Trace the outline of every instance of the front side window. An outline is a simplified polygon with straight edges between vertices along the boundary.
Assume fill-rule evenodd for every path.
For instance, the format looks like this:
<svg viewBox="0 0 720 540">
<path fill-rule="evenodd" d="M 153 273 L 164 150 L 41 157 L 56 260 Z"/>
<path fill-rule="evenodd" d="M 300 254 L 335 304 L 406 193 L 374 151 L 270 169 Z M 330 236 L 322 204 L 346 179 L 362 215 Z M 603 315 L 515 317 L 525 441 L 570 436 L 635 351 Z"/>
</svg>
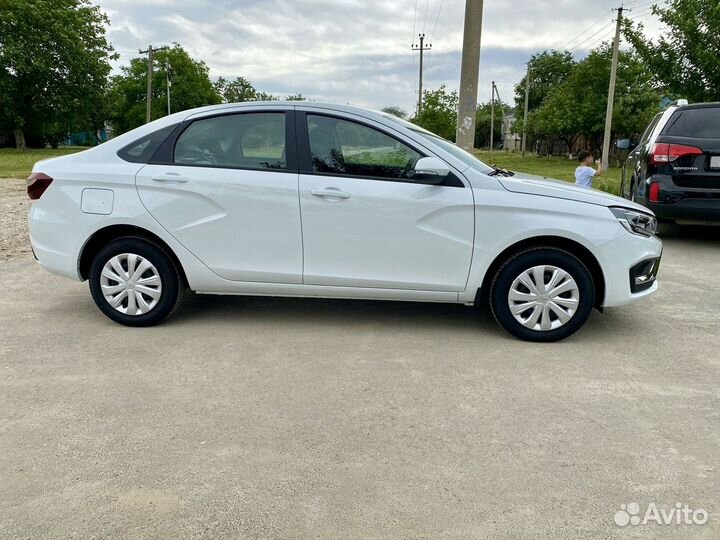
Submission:
<svg viewBox="0 0 720 540">
<path fill-rule="evenodd" d="M 648 142 L 653 131 L 662 116 L 663 113 L 660 113 L 655 116 L 641 136 L 640 139 L 640 144 Z"/>
<path fill-rule="evenodd" d="M 178 137 L 174 152 L 174 164 L 187 165 L 255 169 L 287 169 L 285 142 L 285 112 L 272 113 L 246 113 L 221 116 L 196 120 Z"/>
<path fill-rule="evenodd" d="M 373 128 L 357 123 L 336 118 L 317 115 L 307 115 L 307 125 L 314 172 L 369 177 L 400 179 L 410 178 L 416 162 L 422 155 L 396 139 Z"/>
</svg>

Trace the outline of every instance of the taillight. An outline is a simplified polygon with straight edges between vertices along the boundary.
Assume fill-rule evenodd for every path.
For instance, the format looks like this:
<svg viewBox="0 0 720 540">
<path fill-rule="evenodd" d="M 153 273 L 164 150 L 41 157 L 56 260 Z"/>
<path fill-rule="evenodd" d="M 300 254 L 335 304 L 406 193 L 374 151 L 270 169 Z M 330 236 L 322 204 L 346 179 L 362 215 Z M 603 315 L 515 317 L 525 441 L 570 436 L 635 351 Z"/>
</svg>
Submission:
<svg viewBox="0 0 720 540">
<path fill-rule="evenodd" d="M 658 202 L 659 200 L 660 187 L 660 183 L 656 182 L 650 184 L 649 189 L 649 193 L 648 197 L 650 202 Z"/>
<path fill-rule="evenodd" d="M 53 181 L 53 179 L 45 174 L 40 172 L 36 173 L 32 173 L 27 180 L 27 194 L 31 200 L 36 200 L 40 198 Z"/>
<path fill-rule="evenodd" d="M 652 148 L 650 155 L 650 163 L 659 164 L 672 162 L 683 156 L 690 155 L 702 155 L 703 151 L 699 148 L 693 146 L 669 143 L 655 143 Z"/>
</svg>

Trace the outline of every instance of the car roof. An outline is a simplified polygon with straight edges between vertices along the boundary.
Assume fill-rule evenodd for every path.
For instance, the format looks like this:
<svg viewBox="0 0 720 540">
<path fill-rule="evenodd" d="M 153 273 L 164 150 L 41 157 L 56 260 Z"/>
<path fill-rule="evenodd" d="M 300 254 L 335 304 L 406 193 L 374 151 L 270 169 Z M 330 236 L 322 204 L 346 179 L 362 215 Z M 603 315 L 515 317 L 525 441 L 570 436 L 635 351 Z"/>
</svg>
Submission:
<svg viewBox="0 0 720 540">
<path fill-rule="evenodd" d="M 689 109 L 716 108 L 720 108 L 720 102 L 705 102 L 703 103 L 696 103 L 678 106 L 678 109 L 688 110 Z"/>
</svg>

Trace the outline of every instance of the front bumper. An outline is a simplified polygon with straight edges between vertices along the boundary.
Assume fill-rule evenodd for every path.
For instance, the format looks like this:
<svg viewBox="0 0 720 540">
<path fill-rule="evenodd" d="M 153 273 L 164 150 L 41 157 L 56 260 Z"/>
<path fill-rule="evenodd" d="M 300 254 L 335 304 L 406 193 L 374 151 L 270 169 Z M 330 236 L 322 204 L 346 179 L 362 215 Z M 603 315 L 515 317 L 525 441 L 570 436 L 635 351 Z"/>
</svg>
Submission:
<svg viewBox="0 0 720 540">
<path fill-rule="evenodd" d="M 626 305 L 640 300 L 656 292 L 658 288 L 657 271 L 662 253 L 662 242 L 655 237 L 648 237 L 627 233 L 619 238 L 595 248 L 593 252 L 601 266 L 605 280 L 605 293 L 602 307 L 612 307 Z M 636 278 L 648 274 L 647 279 L 638 287 L 635 282 Z M 651 269 L 648 265 L 648 261 L 656 261 Z"/>
</svg>

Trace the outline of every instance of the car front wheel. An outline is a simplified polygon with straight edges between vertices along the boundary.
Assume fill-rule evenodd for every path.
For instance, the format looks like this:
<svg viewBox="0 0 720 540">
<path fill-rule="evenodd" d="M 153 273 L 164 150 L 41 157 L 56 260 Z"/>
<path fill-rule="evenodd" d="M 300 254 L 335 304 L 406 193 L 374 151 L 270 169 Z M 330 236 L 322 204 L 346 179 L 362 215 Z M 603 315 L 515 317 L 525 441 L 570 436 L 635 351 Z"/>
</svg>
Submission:
<svg viewBox="0 0 720 540">
<path fill-rule="evenodd" d="M 174 262 L 162 248 L 150 240 L 136 237 L 127 237 L 114 240 L 99 251 L 92 262 L 89 275 L 90 290 L 96 304 L 103 313 L 115 322 L 130 326 L 150 326 L 160 322 L 171 314 L 178 306 L 184 289 L 182 278 Z"/>
<path fill-rule="evenodd" d="M 528 341 L 549 342 L 564 339 L 578 330 L 587 320 L 592 310 L 595 292 L 591 274 L 579 259 L 567 251 L 550 247 L 528 249 L 509 259 L 496 274 L 490 290 L 490 302 L 493 315 L 501 326 L 512 335 Z"/>
</svg>

